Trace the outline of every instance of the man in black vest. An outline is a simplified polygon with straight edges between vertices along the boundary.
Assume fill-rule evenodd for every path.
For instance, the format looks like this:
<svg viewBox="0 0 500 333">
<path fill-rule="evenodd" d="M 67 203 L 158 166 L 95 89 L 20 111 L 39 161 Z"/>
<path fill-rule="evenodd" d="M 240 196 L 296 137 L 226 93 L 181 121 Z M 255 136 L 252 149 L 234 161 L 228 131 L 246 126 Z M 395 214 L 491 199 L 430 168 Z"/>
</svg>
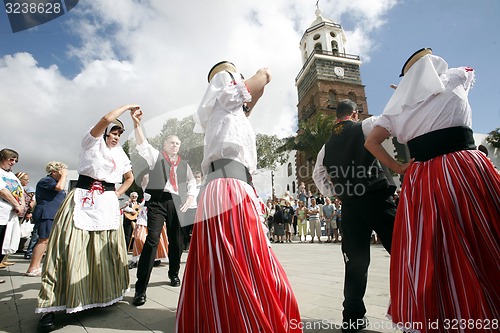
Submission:
<svg viewBox="0 0 500 333">
<path fill-rule="evenodd" d="M 381 239 L 384 247 L 390 254 L 392 234 L 396 209 L 392 197 L 395 190 L 393 179 L 374 157 L 364 147 L 365 137 L 373 127 L 373 117 L 369 118 L 362 122 L 358 122 L 357 106 L 353 101 L 346 99 L 337 104 L 337 119 L 333 128 L 331 136 L 318 155 L 313 176 L 316 185 L 323 195 L 328 196 L 334 195 L 342 199 L 342 249 L 345 265 L 343 315 L 342 332 L 356 332 L 364 328 L 369 324 L 365 316 L 366 310 L 363 300 L 367 283 L 367 275 L 370 258 L 370 243 L 373 229 Z"/>
<path fill-rule="evenodd" d="M 163 148 L 161 152 L 151 146 L 145 138 L 141 127 L 142 111 L 135 111 L 131 113 L 134 124 L 134 129 L 138 152 L 147 161 L 149 168 L 149 181 L 144 191 L 152 196 L 146 203 L 147 210 L 147 226 L 148 234 L 139 261 L 137 271 L 137 279 L 133 304 L 137 306 L 143 305 L 146 300 L 146 290 L 154 264 L 158 244 L 163 224 L 166 223 L 168 241 L 169 275 L 171 286 L 180 286 L 180 280 L 178 274 L 180 267 L 180 261 L 183 250 L 183 236 L 179 218 L 192 205 L 196 191 L 196 181 L 190 166 L 178 154 L 181 142 L 176 135 L 170 135 L 165 139 Z"/>
</svg>

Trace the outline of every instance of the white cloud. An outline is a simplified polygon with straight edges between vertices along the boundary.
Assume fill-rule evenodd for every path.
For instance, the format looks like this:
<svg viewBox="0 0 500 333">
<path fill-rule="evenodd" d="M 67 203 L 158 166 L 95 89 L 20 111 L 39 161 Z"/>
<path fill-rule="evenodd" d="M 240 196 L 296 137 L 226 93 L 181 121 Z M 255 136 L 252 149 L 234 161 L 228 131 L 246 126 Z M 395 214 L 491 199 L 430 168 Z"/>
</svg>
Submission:
<svg viewBox="0 0 500 333">
<path fill-rule="evenodd" d="M 42 176 L 45 163 L 51 160 L 61 160 L 76 169 L 81 136 L 105 113 L 123 104 L 138 103 L 143 107 L 146 121 L 171 114 L 175 116 L 175 110 L 194 110 L 205 90 L 207 70 L 216 62 L 224 59 L 234 62 L 245 76 L 250 76 L 260 67 L 270 67 L 274 77 L 251 118 L 256 132 L 284 136 L 293 134 L 296 129 L 296 113 L 297 95 L 294 81 L 301 67 L 299 42 L 303 32 L 314 21 L 315 1 L 309 1 L 265 0 L 243 1 L 207 1 L 195 0 L 174 2 L 157 0 L 143 1 L 121 0 L 102 0 L 81 3 L 70 12 L 79 15 L 67 25 L 79 42 L 68 45 L 65 56 L 78 58 L 82 66 L 78 74 L 72 78 L 65 78 L 55 65 L 47 68 L 40 67 L 34 57 L 26 52 L 0 57 L 0 99 L 7 111 L 2 114 L 8 125 L 0 140 L 1 145 L 19 150 L 21 157 L 20 167 Z M 342 24 L 341 19 L 344 15 L 356 16 L 357 23 L 353 30 L 345 32 L 348 37 L 348 53 L 361 54 L 368 60 L 369 50 L 376 46 L 369 35 L 382 25 L 386 13 L 397 0 L 374 1 L 368 0 L 338 0 L 319 3 L 324 16 Z M 131 126 L 128 116 L 123 116 L 126 126 Z"/>
</svg>

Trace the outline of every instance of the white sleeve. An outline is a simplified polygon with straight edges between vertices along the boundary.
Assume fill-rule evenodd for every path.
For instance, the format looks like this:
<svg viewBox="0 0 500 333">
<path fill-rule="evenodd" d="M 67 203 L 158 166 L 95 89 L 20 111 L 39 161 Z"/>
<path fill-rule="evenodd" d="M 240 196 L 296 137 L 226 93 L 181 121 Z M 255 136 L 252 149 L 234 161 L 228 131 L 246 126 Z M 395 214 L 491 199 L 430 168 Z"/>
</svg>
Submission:
<svg viewBox="0 0 500 333">
<path fill-rule="evenodd" d="M 216 74 L 212 79 L 207 89 L 195 116 L 195 127 L 193 131 L 196 133 L 201 133 L 205 132 L 206 125 L 214 108 L 216 102 L 218 102 L 223 108 L 229 112 L 233 110 L 240 110 L 237 106 L 242 106 L 244 102 L 251 102 L 251 96 L 239 73 L 231 73 L 232 77 L 228 72 L 223 71 Z"/>
<path fill-rule="evenodd" d="M 190 196 L 196 197 L 198 190 L 196 182 L 196 178 L 195 178 L 191 168 L 188 163 L 187 168 L 187 178 L 186 176 L 187 182 L 187 195 Z"/>
<path fill-rule="evenodd" d="M 379 116 L 373 116 L 363 120 L 362 125 L 362 130 L 365 138 L 368 136 L 375 126 L 375 123 Z"/>
<path fill-rule="evenodd" d="M 333 182 L 332 183 L 327 170 L 323 163 L 325 152 L 325 146 L 323 146 L 318 154 L 316 163 L 314 168 L 313 175 L 313 179 L 315 184 L 321 193 L 325 196 L 330 196 L 335 195 Z"/>
<path fill-rule="evenodd" d="M 137 148 L 139 155 L 145 159 L 151 171 L 153 169 L 159 156 L 160 152 L 153 147 L 147 140 L 144 140 L 144 141 L 141 145 L 137 145 Z"/>
<path fill-rule="evenodd" d="M 380 116 L 376 118 L 378 119 L 375 119 L 374 126 L 379 126 L 385 128 L 390 134 L 394 136 L 394 132 L 392 124 L 390 119 L 389 116 L 383 114 Z M 366 133 L 365 136 L 367 135 Z"/>
</svg>

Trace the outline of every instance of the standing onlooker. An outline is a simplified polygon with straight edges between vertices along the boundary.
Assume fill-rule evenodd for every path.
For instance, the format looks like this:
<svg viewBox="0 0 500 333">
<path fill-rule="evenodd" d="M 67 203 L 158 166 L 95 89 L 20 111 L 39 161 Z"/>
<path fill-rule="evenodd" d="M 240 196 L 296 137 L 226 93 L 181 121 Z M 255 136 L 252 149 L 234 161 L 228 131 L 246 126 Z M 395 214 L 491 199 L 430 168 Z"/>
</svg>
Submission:
<svg viewBox="0 0 500 333">
<path fill-rule="evenodd" d="M 328 238 L 326 242 L 329 243 L 334 242 L 334 243 L 338 242 L 338 233 L 336 223 L 334 219 L 335 215 L 335 206 L 331 202 L 330 197 L 326 197 L 325 202 L 322 208 L 322 215 L 325 220 L 325 227 L 326 233 Z"/>
<path fill-rule="evenodd" d="M 304 182 L 301 182 L 298 189 L 297 200 L 298 201 L 303 201 L 304 205 L 307 206 L 307 193 Z"/>
<path fill-rule="evenodd" d="M 105 114 L 82 138 L 78 171 L 79 177 L 75 188 L 65 198 L 55 217 L 42 270 L 42 285 L 38 296 L 37 313 L 44 313 L 38 325 L 43 329 L 50 329 L 54 327 L 55 311 L 65 311 L 71 313 L 93 308 L 108 306 L 121 300 L 124 294 L 129 288 L 129 276 L 126 247 L 118 199 L 132 185 L 134 178 L 130 160 L 118 142 L 124 130 L 123 125 L 117 118 L 126 111 L 139 109 L 139 105 L 126 105 Z M 118 189 L 114 186 L 121 183 Z"/>
<path fill-rule="evenodd" d="M 323 195 L 323 194 L 320 193 L 317 197 L 316 199 L 316 203 L 321 207 L 325 204 L 325 199 Z"/>
<path fill-rule="evenodd" d="M 342 202 L 337 198 L 335 198 L 334 203 L 336 212 L 335 213 L 335 219 L 337 228 L 338 236 L 337 240 L 340 241 L 341 241 L 342 237 Z"/>
<path fill-rule="evenodd" d="M 296 212 L 298 219 L 298 227 L 299 231 L 298 232 L 299 236 L 299 240 L 302 244 L 302 236 L 304 236 L 304 242 L 306 242 L 307 234 L 307 209 L 304 204 L 304 201 L 300 200 L 299 199 L 298 204 L 299 204 L 297 209 Z"/>
<path fill-rule="evenodd" d="M 138 202 L 138 192 L 131 192 L 128 199 L 120 209 L 123 211 L 123 225 L 125 240 L 126 245 L 127 243 L 127 251 L 131 250 L 130 249 L 132 234 L 134 230 L 134 225 L 137 221 L 138 216 L 141 208 Z"/>
<path fill-rule="evenodd" d="M 47 176 L 41 179 L 36 186 L 36 200 L 37 204 L 33 213 L 33 217 L 38 235 L 38 240 L 34 248 L 30 264 L 27 271 L 24 275 L 30 277 L 36 277 L 41 276 L 42 270 L 40 264 L 47 247 L 48 240 L 51 232 L 54 218 L 58 209 L 66 196 L 65 188 L 67 175 L 67 166 L 61 162 L 52 161 L 47 164 L 45 169 Z"/>
<path fill-rule="evenodd" d="M 267 219 L 267 225 L 269 232 L 269 238 L 270 242 L 274 242 L 274 216 L 276 211 L 275 208 L 271 199 L 268 199 L 267 206 L 267 212 L 268 210 Z"/>
<path fill-rule="evenodd" d="M 283 213 L 283 220 L 285 228 L 285 241 L 290 243 L 292 242 L 291 237 L 292 231 L 292 227 L 294 212 L 290 202 L 285 200 L 285 203 L 283 209 L 282 207 Z"/>
<path fill-rule="evenodd" d="M 298 217 L 297 213 L 298 205 L 298 200 L 296 200 L 293 205 L 292 208 L 294 212 L 293 217 L 292 223 L 293 229 L 293 233 L 294 237 L 293 237 L 294 239 L 296 235 L 297 237 L 298 231 Z"/>
<path fill-rule="evenodd" d="M 421 49 L 411 56 L 403 67 L 401 81 L 366 141 L 366 147 L 383 163 L 399 174 L 405 173 L 395 224 L 390 276 L 391 296 L 389 313 L 394 323 L 423 323 L 421 332 L 431 332 L 431 326 L 424 323 L 436 323 L 435 332 L 498 332 L 498 326 L 483 326 L 500 318 L 500 185 L 500 176 L 489 159 L 475 147 L 472 128 L 472 114 L 467 95 L 475 79 L 475 71 L 470 67 L 449 68 L 445 60 L 432 54 L 431 49 Z M 415 161 L 409 165 L 401 165 L 389 155 L 381 144 L 390 135 L 397 137 L 400 143 L 407 143 L 411 156 Z M 453 329 L 447 323 L 459 323 Z"/>
<path fill-rule="evenodd" d="M 139 155 L 148 163 L 149 180 L 146 186 L 145 192 L 151 195 L 150 199 L 146 202 L 148 231 L 145 243 L 139 260 L 137 271 L 137 278 L 133 303 L 136 306 L 142 306 L 146 301 L 146 292 L 155 260 L 155 255 L 163 226 L 167 226 L 169 268 L 168 275 L 171 286 L 180 286 L 179 274 L 181 258 L 184 247 L 183 233 L 181 227 L 180 220 L 193 203 L 197 190 L 196 180 L 190 166 L 179 154 L 181 142 L 177 135 L 169 135 L 165 138 L 162 151 L 155 149 L 145 137 L 141 125 L 143 114 L 141 110 L 131 114 L 134 125 L 134 131 Z"/>
<path fill-rule="evenodd" d="M 293 329 L 291 323 L 301 321 L 298 306 L 285 273 L 267 240 L 261 218 L 263 213 L 262 201 L 258 198 L 251 182 L 251 174 L 256 171 L 257 159 L 255 135 L 248 119 L 253 107 L 263 93 L 264 87 L 271 79 L 268 69 L 261 69 L 246 81 L 229 62 L 222 62 L 213 67 L 209 75 L 209 85 L 197 113 L 197 129 L 206 132 L 202 170 L 207 177 L 207 183 L 200 196 L 196 222 L 193 231 L 193 243 L 190 249 L 178 304 L 176 332 L 260 332 L 265 333 L 302 331 L 298 326 Z"/>
<path fill-rule="evenodd" d="M 309 226 L 311 237 L 312 238 L 310 242 L 310 243 L 314 243 L 314 236 L 316 235 L 317 238 L 319 243 L 322 243 L 321 238 L 321 232 L 320 211 L 320 207 L 316 204 L 316 200 L 314 196 L 311 196 L 310 199 L 311 203 L 309 207 L 308 208 L 308 214 Z"/>
<path fill-rule="evenodd" d="M 34 197 L 35 195 L 35 190 L 28 186 L 30 179 L 29 174 L 22 172 L 18 172 L 14 175 L 18 178 L 22 185 L 25 199 L 25 209 L 19 217 L 19 221 L 21 224 L 21 239 L 19 247 L 19 250 L 23 250 L 25 247 L 29 248 L 31 237 L 35 234 L 38 239 L 36 231 L 33 231 L 34 229 L 32 218 L 33 209 L 35 205 L 36 201 Z M 23 224 L 26 224 L 28 227 L 27 231 L 31 236 L 27 234 L 23 237 Z"/>
<path fill-rule="evenodd" d="M 17 249 L 20 241 L 19 233 L 15 233 L 15 228 L 19 228 L 19 221 L 18 216 L 23 213 L 25 206 L 22 184 L 12 171 L 12 168 L 18 161 L 19 156 L 17 152 L 11 149 L 5 148 L 0 151 L 0 241 L 1 250 L 0 257 L 0 268 L 4 268 L 15 263 L 7 261 L 8 254 L 14 253 Z"/>
<path fill-rule="evenodd" d="M 283 238 L 285 234 L 285 220 L 283 212 L 283 207 L 280 205 L 276 205 L 275 207 L 274 222 L 274 234 L 276 237 L 276 243 L 284 243 Z"/>
<path fill-rule="evenodd" d="M 386 250 L 390 252 L 393 224 L 395 213 L 395 206 L 392 200 L 392 194 L 395 189 L 392 178 L 388 178 L 384 170 L 372 155 L 364 148 L 365 136 L 372 128 L 373 117 L 369 118 L 362 122 L 358 122 L 357 104 L 347 98 L 337 104 L 337 118 L 330 137 L 318 154 L 313 174 L 314 181 L 319 190 L 326 196 L 338 195 L 342 200 L 343 207 L 342 240 L 342 249 L 345 266 L 343 314 L 342 332 L 355 332 L 367 326 L 366 309 L 363 299 L 366 290 L 368 270 L 370 259 L 370 243 L 372 230 L 376 230 L 381 239 Z"/>
</svg>

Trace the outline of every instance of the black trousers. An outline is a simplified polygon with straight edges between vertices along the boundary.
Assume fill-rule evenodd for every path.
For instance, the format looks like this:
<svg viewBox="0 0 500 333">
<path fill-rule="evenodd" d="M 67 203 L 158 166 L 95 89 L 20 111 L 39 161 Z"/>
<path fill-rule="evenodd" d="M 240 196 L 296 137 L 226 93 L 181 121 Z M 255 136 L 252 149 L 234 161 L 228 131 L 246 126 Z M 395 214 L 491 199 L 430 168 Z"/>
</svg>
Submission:
<svg viewBox="0 0 500 333">
<path fill-rule="evenodd" d="M 396 208 L 392 196 L 388 196 L 386 191 L 375 191 L 363 196 L 344 199 L 342 202 L 342 222 L 341 226 L 342 234 L 342 250 L 344 258 L 345 268 L 343 314 L 343 321 L 346 322 L 363 318 L 366 312 L 366 310 L 363 300 L 366 290 L 368 269 L 370 261 L 370 247 L 372 230 L 374 230 L 380 238 L 385 249 L 390 253 Z"/>
<path fill-rule="evenodd" d="M 144 246 L 138 263 L 137 272 L 137 281 L 135 285 L 136 293 L 145 293 L 149 282 L 154 263 L 161 232 L 165 222 L 166 224 L 167 235 L 168 241 L 168 247 L 169 269 L 168 273 L 169 277 L 178 275 L 180 267 L 180 261 L 183 250 L 183 235 L 175 205 L 173 199 L 165 200 L 151 200 L 146 202 L 147 212 L 147 226 L 148 232 Z"/>
<path fill-rule="evenodd" d="M 0 225 L 0 262 L 4 259 L 5 255 L 2 254 L 1 247 L 3 246 L 3 242 L 6 234 L 6 225 Z"/>
<path fill-rule="evenodd" d="M 127 248 L 127 252 L 129 249 L 130 242 L 132 235 L 133 229 L 132 222 L 136 222 L 138 220 L 131 220 L 124 216 L 123 219 L 123 225 L 125 240 Z"/>
</svg>

